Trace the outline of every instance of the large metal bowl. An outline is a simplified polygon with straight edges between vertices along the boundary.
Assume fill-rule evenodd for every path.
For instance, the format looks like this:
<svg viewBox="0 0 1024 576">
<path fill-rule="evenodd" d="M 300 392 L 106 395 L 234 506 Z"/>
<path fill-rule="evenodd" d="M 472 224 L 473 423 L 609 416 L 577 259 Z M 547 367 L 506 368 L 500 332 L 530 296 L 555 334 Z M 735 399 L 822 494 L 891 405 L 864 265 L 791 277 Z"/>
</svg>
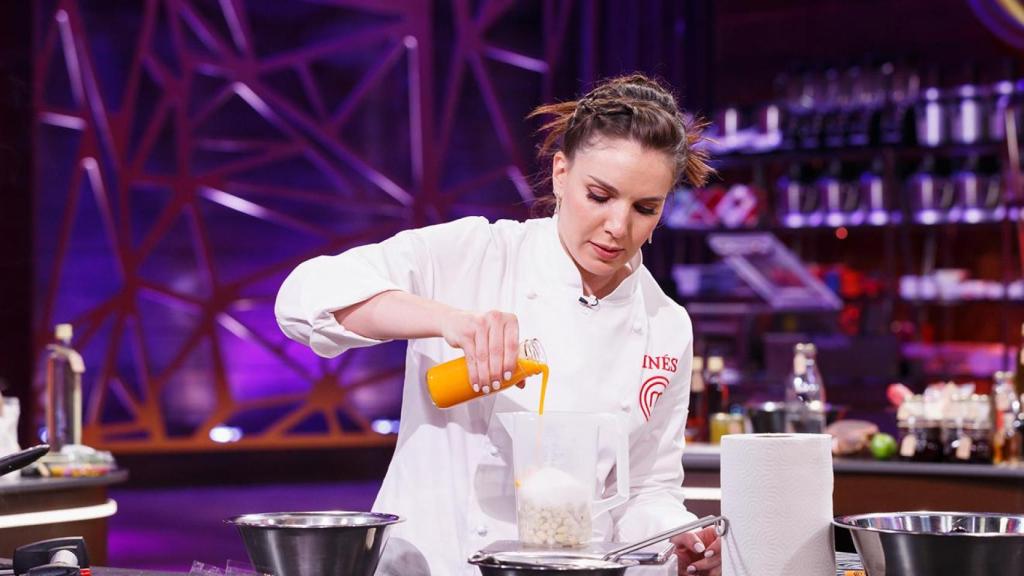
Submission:
<svg viewBox="0 0 1024 576">
<path fill-rule="evenodd" d="M 239 529 L 251 562 L 257 571 L 276 576 L 373 576 L 387 540 L 389 526 L 402 521 L 398 516 L 375 513 L 339 511 L 305 512 L 247 514 L 226 520 Z"/>
<path fill-rule="evenodd" d="M 836 526 L 849 529 L 868 576 L 955 576 L 997 574 L 1024 574 L 1024 516 L 989 513 L 974 513 L 921 511 L 871 514 L 838 517 L 833 521 Z"/>
</svg>

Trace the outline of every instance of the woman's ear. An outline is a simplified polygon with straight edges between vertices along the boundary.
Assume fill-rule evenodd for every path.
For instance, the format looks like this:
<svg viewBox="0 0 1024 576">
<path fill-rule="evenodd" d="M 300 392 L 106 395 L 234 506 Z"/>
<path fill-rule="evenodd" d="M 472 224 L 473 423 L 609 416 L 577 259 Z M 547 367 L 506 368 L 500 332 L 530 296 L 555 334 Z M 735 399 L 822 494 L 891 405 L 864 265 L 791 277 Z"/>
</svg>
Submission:
<svg viewBox="0 0 1024 576">
<path fill-rule="evenodd" d="M 552 172 L 551 176 L 553 193 L 556 198 L 560 200 L 564 192 L 566 184 L 568 168 L 568 159 L 562 151 L 558 151 L 552 158 Z"/>
</svg>

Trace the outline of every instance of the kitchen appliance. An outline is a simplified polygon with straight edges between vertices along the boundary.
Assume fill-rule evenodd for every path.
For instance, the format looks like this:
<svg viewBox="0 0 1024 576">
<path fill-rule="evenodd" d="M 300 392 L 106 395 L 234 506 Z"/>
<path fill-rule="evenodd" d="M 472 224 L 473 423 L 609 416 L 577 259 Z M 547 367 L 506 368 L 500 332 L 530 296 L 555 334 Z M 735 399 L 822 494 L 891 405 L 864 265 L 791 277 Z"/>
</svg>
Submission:
<svg viewBox="0 0 1024 576">
<path fill-rule="evenodd" d="M 985 513 L 917 511 L 869 514 L 837 517 L 833 522 L 835 526 L 849 530 L 868 576 L 911 576 L 925 574 L 932 576 L 960 576 L 968 574 L 1024 574 L 1024 515 Z"/>
<path fill-rule="evenodd" d="M 541 415 L 531 412 L 515 412 L 498 415 L 512 436 L 517 510 L 517 524 L 519 539 L 525 544 L 541 546 L 577 546 L 592 540 L 592 518 L 625 502 L 629 496 L 628 434 L 620 417 L 609 414 L 550 412 Z M 607 439 L 606 445 L 615 448 L 616 493 L 605 499 L 596 499 L 597 457 L 602 445 L 600 441 L 602 436 Z"/>
<path fill-rule="evenodd" d="M 238 527 L 251 562 L 257 571 L 280 576 L 331 576 L 342 574 L 349 576 L 373 576 L 388 538 L 389 527 L 403 520 L 398 516 L 378 513 L 343 511 L 322 511 L 318 512 L 289 512 L 240 515 L 226 521 Z"/>
<path fill-rule="evenodd" d="M 42 444 L 1 457 L 0 458 L 0 476 L 2 476 L 30 465 L 49 452 L 50 446 L 46 444 Z"/>
<path fill-rule="evenodd" d="M 753 433 L 784 433 L 786 429 L 786 417 L 787 415 L 784 403 L 778 402 L 763 402 L 757 404 L 749 405 L 747 409 L 750 420 Z"/>
<path fill-rule="evenodd" d="M 67 537 L 50 539 L 21 546 L 16 549 L 13 556 L 13 574 L 20 576 L 80 576 L 84 574 L 89 575 L 89 562 L 84 537 Z"/>
<path fill-rule="evenodd" d="M 720 536 L 728 532 L 728 520 L 721 516 L 706 516 L 698 520 L 660 533 L 638 542 L 615 547 L 603 554 L 570 550 L 540 550 L 523 548 L 518 550 L 495 551 L 490 547 L 473 555 L 468 561 L 480 569 L 482 576 L 536 576 L 541 574 L 556 573 L 560 576 L 623 576 L 628 568 L 639 565 L 639 560 L 625 558 L 628 554 L 636 552 L 676 535 L 715 524 Z"/>
</svg>

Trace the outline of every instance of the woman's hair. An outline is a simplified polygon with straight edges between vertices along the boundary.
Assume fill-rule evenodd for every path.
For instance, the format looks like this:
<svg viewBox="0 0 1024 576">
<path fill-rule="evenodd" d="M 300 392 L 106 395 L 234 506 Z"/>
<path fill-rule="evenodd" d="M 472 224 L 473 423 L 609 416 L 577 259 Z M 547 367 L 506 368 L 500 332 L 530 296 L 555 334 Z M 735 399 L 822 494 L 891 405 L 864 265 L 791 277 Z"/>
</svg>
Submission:
<svg viewBox="0 0 1024 576">
<path fill-rule="evenodd" d="M 579 100 L 542 105 L 533 110 L 527 117 L 548 116 L 552 117 L 537 131 L 546 134 L 538 152 L 538 158 L 549 166 L 550 159 L 560 150 L 571 161 L 579 150 L 586 148 L 597 137 L 620 138 L 635 141 L 646 149 L 662 151 L 674 160 L 675 183 L 682 179 L 692 186 L 702 186 L 715 171 L 708 163 L 707 149 L 695 146 L 703 139 L 702 133 L 707 124 L 704 120 L 687 119 L 680 110 L 673 94 L 658 81 L 639 73 L 604 80 Z M 552 209 L 550 197 L 544 197 L 537 201 L 543 208 Z"/>
</svg>

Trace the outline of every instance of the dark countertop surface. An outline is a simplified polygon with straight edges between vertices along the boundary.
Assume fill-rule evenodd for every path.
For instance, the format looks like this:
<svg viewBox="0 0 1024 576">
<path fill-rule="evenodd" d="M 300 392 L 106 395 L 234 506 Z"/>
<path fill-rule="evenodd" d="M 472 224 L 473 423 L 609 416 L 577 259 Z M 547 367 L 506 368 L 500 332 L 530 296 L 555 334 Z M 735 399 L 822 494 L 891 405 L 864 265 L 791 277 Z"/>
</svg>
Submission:
<svg viewBox="0 0 1024 576">
<path fill-rule="evenodd" d="M 0 495 L 4 495 L 35 492 L 40 492 L 98 486 L 104 486 L 124 482 L 129 476 L 128 471 L 123 469 L 114 471 L 106 475 L 95 477 L 52 477 L 48 478 L 26 477 L 0 481 Z"/>
<path fill-rule="evenodd" d="M 1024 480 L 1024 465 L 1001 465 L 911 462 L 897 461 L 881 461 L 870 459 L 835 458 L 832 466 L 836 472 L 859 474 L 915 475 L 940 476 L 980 477 Z M 720 465 L 720 450 L 718 446 L 703 444 L 691 444 L 686 447 L 683 457 L 684 468 L 695 470 L 709 470 L 718 469 Z"/>
<path fill-rule="evenodd" d="M 95 576 L 183 576 L 186 572 L 159 572 L 151 570 L 134 570 L 130 568 L 109 568 L 93 567 L 92 572 Z M 837 576 L 844 576 L 846 570 L 861 570 L 860 559 L 857 554 L 844 552 L 836 552 L 836 572 Z M 9 569 L 10 565 L 10 561 L 3 559 L 0 563 L 0 575 L 4 569 Z"/>
</svg>

